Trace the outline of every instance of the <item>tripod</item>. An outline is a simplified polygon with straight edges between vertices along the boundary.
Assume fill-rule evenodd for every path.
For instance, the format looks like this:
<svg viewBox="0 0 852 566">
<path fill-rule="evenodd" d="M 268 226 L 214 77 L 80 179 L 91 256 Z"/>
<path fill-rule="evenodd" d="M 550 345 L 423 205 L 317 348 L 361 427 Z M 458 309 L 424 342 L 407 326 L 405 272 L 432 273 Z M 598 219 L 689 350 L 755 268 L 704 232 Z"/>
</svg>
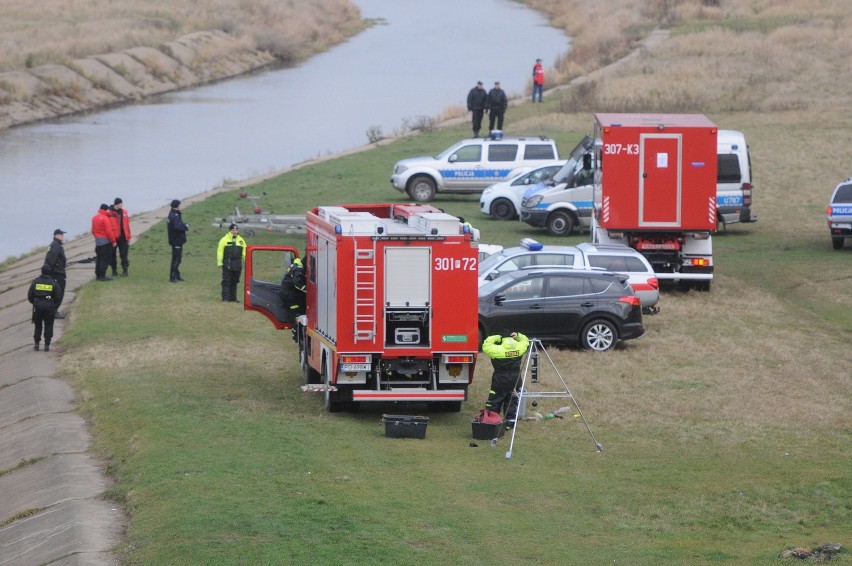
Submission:
<svg viewBox="0 0 852 566">
<path fill-rule="evenodd" d="M 580 416 L 594 443 L 597 452 L 603 452 L 603 447 L 596 439 L 576 400 L 549 354 L 544 348 L 540 340 L 533 337 L 530 341 L 530 346 L 523 363 L 523 370 L 520 389 L 515 394 L 518 398 L 518 408 L 513 426 L 509 449 L 506 453 L 506 459 L 511 459 L 518 423 L 518 417 L 525 413 L 525 404 L 527 399 L 552 398 L 569 398 L 573 403 L 578 415 Z M 542 355 L 546 358 L 562 386 L 558 390 L 550 391 L 531 390 L 530 386 L 539 383 L 539 362 Z"/>
</svg>

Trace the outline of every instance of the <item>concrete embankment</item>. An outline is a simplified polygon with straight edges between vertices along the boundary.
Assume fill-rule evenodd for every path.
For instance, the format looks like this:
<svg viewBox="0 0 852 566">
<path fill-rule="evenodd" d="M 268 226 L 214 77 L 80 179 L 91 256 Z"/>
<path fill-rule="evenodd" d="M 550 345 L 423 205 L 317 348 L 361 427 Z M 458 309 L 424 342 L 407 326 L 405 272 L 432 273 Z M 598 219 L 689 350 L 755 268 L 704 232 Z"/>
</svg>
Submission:
<svg viewBox="0 0 852 566">
<path fill-rule="evenodd" d="M 256 49 L 252 42 L 235 38 L 222 31 L 202 31 L 186 35 L 159 47 L 137 47 L 120 52 L 75 59 L 65 65 L 46 65 L 24 70 L 0 73 L 0 130 L 23 124 L 137 101 L 149 96 L 199 85 L 235 76 L 273 64 L 278 60 L 273 54 Z"/>
</svg>

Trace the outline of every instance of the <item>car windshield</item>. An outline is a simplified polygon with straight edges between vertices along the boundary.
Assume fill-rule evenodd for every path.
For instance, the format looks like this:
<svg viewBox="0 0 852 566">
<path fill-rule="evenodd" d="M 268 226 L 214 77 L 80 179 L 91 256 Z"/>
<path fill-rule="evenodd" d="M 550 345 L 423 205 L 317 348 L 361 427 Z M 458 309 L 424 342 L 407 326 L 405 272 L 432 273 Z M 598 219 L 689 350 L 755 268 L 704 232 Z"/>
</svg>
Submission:
<svg viewBox="0 0 852 566">
<path fill-rule="evenodd" d="M 507 256 L 502 252 L 498 252 L 491 255 L 484 260 L 479 263 L 479 272 L 484 273 L 492 269 L 497 265 L 503 261 L 504 261 Z"/>
<path fill-rule="evenodd" d="M 460 142 L 453 145 L 437 155 L 438 156 L 433 156 L 433 159 L 438 160 L 443 159 L 447 157 L 457 150 L 462 146 L 464 142 Z"/>
<path fill-rule="evenodd" d="M 582 160 L 582 156 L 592 148 L 594 140 L 587 134 L 574 148 L 571 152 L 570 156 L 566 163 L 552 178 L 552 184 L 557 184 L 566 183 L 574 177 L 578 165 Z"/>
</svg>

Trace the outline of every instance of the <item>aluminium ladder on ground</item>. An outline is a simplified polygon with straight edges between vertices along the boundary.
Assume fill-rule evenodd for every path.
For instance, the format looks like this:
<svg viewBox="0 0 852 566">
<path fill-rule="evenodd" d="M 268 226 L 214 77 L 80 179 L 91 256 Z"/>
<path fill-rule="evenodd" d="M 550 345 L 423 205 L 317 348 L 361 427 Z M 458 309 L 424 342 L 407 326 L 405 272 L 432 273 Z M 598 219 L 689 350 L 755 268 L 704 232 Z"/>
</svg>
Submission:
<svg viewBox="0 0 852 566">
<path fill-rule="evenodd" d="M 597 452 L 603 452 L 603 447 L 596 439 L 589 425 L 569 387 L 550 356 L 539 339 L 533 337 L 530 341 L 530 346 L 522 363 L 523 367 L 520 388 L 514 394 L 518 399 L 518 407 L 512 429 L 509 449 L 504 458 L 511 459 L 519 420 L 525 410 L 525 404 L 528 399 L 555 398 L 567 398 L 571 400 L 577 413 L 581 418 L 593 441 Z M 542 355 L 546 358 L 556 375 L 561 386 L 557 390 L 547 391 L 531 390 L 530 386 L 538 383 L 540 369 L 538 364 Z"/>
</svg>

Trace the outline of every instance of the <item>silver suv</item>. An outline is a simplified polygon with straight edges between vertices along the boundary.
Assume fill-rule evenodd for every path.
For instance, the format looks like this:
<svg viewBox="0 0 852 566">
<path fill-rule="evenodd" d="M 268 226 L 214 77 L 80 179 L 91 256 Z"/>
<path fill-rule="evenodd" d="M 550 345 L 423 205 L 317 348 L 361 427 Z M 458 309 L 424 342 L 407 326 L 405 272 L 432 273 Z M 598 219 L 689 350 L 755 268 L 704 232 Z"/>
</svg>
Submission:
<svg viewBox="0 0 852 566">
<path fill-rule="evenodd" d="M 828 226 L 831 234 L 832 244 L 834 249 L 842 249 L 844 245 L 844 239 L 848 238 L 852 238 L 852 178 L 848 178 L 839 184 L 834 190 L 831 197 L 829 205 L 826 211 Z"/>
<path fill-rule="evenodd" d="M 428 202 L 434 200 L 436 192 L 449 193 L 472 193 L 481 191 L 490 185 L 526 172 L 546 162 L 559 159 L 555 141 L 542 136 L 506 137 L 494 136 L 490 138 L 462 140 L 434 157 L 418 157 L 401 160 L 396 163 L 390 180 L 392 185 L 401 192 L 406 192 L 414 202 Z"/>
</svg>

